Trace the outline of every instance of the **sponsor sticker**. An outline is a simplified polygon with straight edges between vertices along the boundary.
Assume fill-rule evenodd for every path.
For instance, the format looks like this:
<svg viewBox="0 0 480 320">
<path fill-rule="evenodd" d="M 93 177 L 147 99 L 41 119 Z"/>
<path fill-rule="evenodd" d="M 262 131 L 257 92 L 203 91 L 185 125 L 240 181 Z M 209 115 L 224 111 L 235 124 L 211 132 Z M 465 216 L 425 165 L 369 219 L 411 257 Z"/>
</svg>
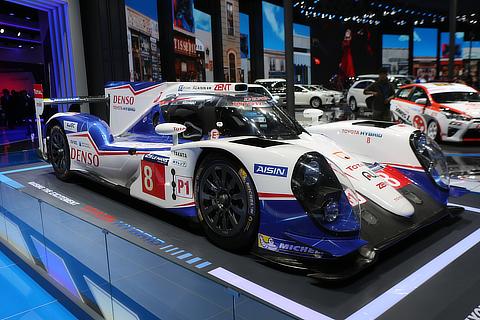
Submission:
<svg viewBox="0 0 480 320">
<path fill-rule="evenodd" d="M 179 175 L 175 176 L 176 188 L 176 195 L 179 197 L 192 199 L 193 197 L 192 178 L 190 177 L 177 176 Z"/>
<path fill-rule="evenodd" d="M 257 174 L 267 175 L 281 177 L 287 177 L 288 172 L 288 168 L 287 167 L 277 166 L 262 164 L 254 164 L 254 173 Z"/>
<path fill-rule="evenodd" d="M 220 133 L 217 129 L 213 129 L 212 131 L 211 129 L 210 135 L 210 139 L 213 140 L 219 139 L 220 135 Z"/>
<path fill-rule="evenodd" d="M 64 129 L 67 131 L 74 132 L 78 132 L 78 123 L 76 122 L 63 120 L 64 125 Z"/>
<path fill-rule="evenodd" d="M 168 165 L 169 158 L 167 157 L 162 156 L 154 154 L 148 154 L 144 156 L 143 160 L 150 162 L 157 163 L 163 165 Z"/>
<path fill-rule="evenodd" d="M 90 166 L 99 167 L 99 157 L 97 154 L 87 151 L 79 149 L 73 148 L 73 146 L 70 150 L 70 156 L 71 160 L 74 160 L 78 162 L 83 163 Z"/>
<path fill-rule="evenodd" d="M 182 167 L 187 167 L 187 162 L 182 160 L 176 159 L 172 159 L 171 162 L 173 166 Z"/>
<path fill-rule="evenodd" d="M 61 194 L 42 185 L 35 182 L 28 182 L 28 184 L 35 188 L 40 190 L 55 198 L 68 204 L 74 206 L 78 205 L 80 203 L 69 198 Z"/>
<path fill-rule="evenodd" d="M 259 233 L 258 236 L 258 247 L 267 250 L 282 253 L 301 256 L 313 257 L 317 258 L 322 256 L 323 252 L 307 246 L 301 245 L 295 242 L 287 240 L 275 238 L 270 236 Z"/>
</svg>

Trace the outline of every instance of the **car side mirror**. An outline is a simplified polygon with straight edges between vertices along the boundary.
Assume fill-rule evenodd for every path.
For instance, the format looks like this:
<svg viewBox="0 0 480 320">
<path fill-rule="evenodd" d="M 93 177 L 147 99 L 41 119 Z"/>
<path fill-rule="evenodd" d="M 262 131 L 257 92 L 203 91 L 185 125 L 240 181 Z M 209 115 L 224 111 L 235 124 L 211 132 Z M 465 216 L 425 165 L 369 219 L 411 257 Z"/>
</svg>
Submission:
<svg viewBox="0 0 480 320">
<path fill-rule="evenodd" d="M 312 125 L 315 125 L 319 123 L 319 119 L 323 116 L 324 112 L 322 110 L 310 108 L 305 110 L 304 109 L 303 116 L 306 118 L 310 118 L 312 122 Z"/>
<path fill-rule="evenodd" d="M 160 135 L 172 135 L 173 139 L 173 145 L 179 144 L 178 143 L 178 134 L 183 132 L 186 130 L 186 126 L 176 123 L 161 123 L 163 124 L 158 124 L 155 128 L 155 132 Z"/>
<path fill-rule="evenodd" d="M 417 104 L 423 105 L 427 105 L 427 98 L 418 98 L 420 99 L 416 99 L 415 102 Z"/>
</svg>

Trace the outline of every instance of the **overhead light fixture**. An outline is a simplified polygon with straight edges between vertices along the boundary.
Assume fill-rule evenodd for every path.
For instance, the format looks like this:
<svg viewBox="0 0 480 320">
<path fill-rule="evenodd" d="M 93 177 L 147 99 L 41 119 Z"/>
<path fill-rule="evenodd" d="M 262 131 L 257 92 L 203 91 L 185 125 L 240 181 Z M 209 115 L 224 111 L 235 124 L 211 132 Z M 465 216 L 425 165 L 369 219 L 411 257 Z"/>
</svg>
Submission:
<svg viewBox="0 0 480 320">
<path fill-rule="evenodd" d="M 17 35 L 19 38 L 21 36 L 21 32 L 18 32 Z"/>
<path fill-rule="evenodd" d="M 10 16 L 14 16 L 15 14 L 12 12 L 9 13 Z"/>
<path fill-rule="evenodd" d="M 32 19 L 28 16 L 26 16 L 25 18 L 26 20 L 30 20 Z"/>
<path fill-rule="evenodd" d="M 18 48 L 22 48 L 22 45 L 18 45 Z"/>
<path fill-rule="evenodd" d="M 30 46 L 30 49 L 34 49 L 34 46 Z"/>
<path fill-rule="evenodd" d="M 1 35 L 2 34 L 6 31 L 2 28 L 0 30 Z"/>
</svg>

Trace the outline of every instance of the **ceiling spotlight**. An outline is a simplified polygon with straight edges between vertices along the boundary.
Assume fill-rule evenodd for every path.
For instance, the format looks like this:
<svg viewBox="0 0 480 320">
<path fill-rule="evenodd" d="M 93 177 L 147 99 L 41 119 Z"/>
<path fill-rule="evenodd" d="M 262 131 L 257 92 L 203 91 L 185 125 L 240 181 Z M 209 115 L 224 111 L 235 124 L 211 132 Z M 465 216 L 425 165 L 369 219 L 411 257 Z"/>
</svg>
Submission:
<svg viewBox="0 0 480 320">
<path fill-rule="evenodd" d="M 21 32 L 18 32 L 17 35 L 19 38 L 21 36 Z"/>
<path fill-rule="evenodd" d="M 22 48 L 22 45 L 18 45 L 18 48 Z"/>
<path fill-rule="evenodd" d="M 15 14 L 12 12 L 9 13 L 10 16 L 14 16 Z"/>
<path fill-rule="evenodd" d="M 28 16 L 26 16 L 25 18 L 26 20 L 30 20 L 32 19 Z"/>
<path fill-rule="evenodd" d="M 1 32 L 3 34 L 5 31 L 2 27 L 0 30 L 0 34 Z"/>
<path fill-rule="evenodd" d="M 30 46 L 30 49 L 34 49 L 34 46 Z"/>
</svg>

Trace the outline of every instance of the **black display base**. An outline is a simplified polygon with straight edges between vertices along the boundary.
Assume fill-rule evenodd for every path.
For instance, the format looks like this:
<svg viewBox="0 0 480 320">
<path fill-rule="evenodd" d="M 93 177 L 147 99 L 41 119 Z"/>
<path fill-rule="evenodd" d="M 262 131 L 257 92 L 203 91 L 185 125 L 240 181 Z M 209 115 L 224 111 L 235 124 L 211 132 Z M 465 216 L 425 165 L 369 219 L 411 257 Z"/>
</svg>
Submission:
<svg viewBox="0 0 480 320">
<path fill-rule="evenodd" d="M 156 250 L 152 243 L 127 229 L 111 223 L 111 216 L 117 221 L 182 248 L 210 262 L 209 266 L 201 269 L 191 266 L 185 266 L 196 273 L 200 273 L 224 285 L 230 285 L 215 278 L 208 272 L 216 268 L 223 268 L 255 284 L 322 314 L 335 319 L 345 319 L 366 305 L 374 303 L 383 294 L 480 228 L 480 214 L 468 211 L 454 218 L 445 219 L 434 225 L 429 226 L 413 236 L 385 250 L 373 266 L 351 279 L 338 283 L 325 283 L 309 277 L 303 272 L 294 272 L 273 266 L 266 261 L 250 255 L 234 254 L 223 250 L 208 242 L 200 230 L 183 219 L 173 216 L 160 209 L 141 202 L 82 177 L 75 177 L 73 181 L 67 183 L 56 179 L 50 168 L 40 168 L 27 171 L 12 172 L 4 175 L 24 186 L 19 190 L 72 214 L 151 251 Z M 390 306 L 383 304 L 379 305 L 383 319 L 465 319 L 480 303 L 478 292 L 480 285 L 480 273 L 478 267 L 480 260 L 480 245 L 476 242 L 469 250 L 433 275 L 399 302 Z M 74 206 L 32 186 L 29 181 L 46 187 L 79 203 Z M 465 196 L 468 205 L 480 204 L 480 194 L 469 194 Z M 168 259 L 175 259 L 162 251 L 158 251 Z M 454 202 L 462 205 L 462 198 L 457 198 Z M 252 291 L 246 294 L 256 295 Z M 5 170 L 20 169 L 16 167 Z"/>
</svg>

